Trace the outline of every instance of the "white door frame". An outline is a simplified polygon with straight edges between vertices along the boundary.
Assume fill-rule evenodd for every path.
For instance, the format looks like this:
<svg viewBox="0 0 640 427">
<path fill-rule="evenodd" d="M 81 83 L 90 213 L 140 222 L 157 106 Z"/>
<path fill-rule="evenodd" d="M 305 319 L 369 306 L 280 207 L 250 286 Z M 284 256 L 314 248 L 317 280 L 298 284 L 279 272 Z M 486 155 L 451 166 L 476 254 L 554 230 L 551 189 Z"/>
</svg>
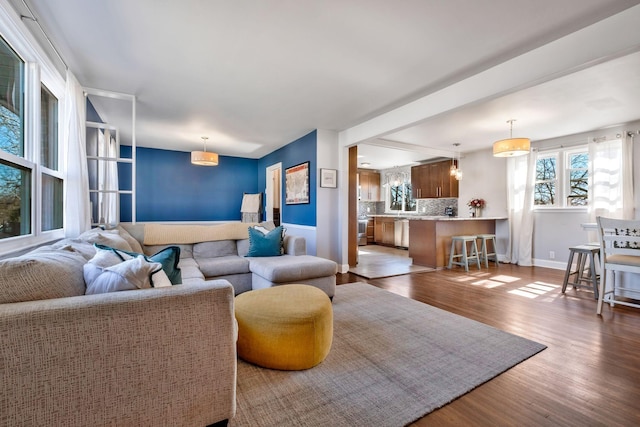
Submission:
<svg viewBox="0 0 640 427">
<path fill-rule="evenodd" d="M 282 185 L 282 163 L 280 162 L 269 166 L 266 169 L 266 178 L 265 199 L 266 203 L 265 207 L 266 213 L 266 221 L 273 221 L 273 208 L 275 207 L 279 208 L 282 214 L 282 195 L 281 191 Z M 278 188 L 275 188 L 272 178 L 274 171 L 279 171 L 280 179 L 278 183 Z M 280 194 L 278 206 L 274 206 L 274 192 L 279 190 Z"/>
</svg>

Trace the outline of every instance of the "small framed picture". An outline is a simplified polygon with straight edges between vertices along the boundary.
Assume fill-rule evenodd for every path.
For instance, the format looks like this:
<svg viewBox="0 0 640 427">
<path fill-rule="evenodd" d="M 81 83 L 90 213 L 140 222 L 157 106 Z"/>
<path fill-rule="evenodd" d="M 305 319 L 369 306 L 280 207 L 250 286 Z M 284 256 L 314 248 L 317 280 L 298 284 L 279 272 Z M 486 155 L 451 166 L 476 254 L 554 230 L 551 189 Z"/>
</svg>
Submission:
<svg viewBox="0 0 640 427">
<path fill-rule="evenodd" d="M 320 169 L 320 187 L 333 188 L 337 188 L 337 170 L 333 169 Z"/>
</svg>

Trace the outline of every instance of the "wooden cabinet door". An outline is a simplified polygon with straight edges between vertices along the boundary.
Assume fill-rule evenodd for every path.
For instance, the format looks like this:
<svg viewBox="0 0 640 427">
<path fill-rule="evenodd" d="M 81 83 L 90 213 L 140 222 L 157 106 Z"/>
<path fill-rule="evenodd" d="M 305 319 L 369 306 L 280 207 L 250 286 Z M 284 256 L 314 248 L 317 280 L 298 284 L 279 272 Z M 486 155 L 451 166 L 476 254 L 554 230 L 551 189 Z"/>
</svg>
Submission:
<svg viewBox="0 0 640 427">
<path fill-rule="evenodd" d="M 384 228 L 384 223 L 383 218 L 380 218 L 376 217 L 374 223 L 374 239 L 375 243 L 380 244 L 384 243 L 383 242 Z"/>
<path fill-rule="evenodd" d="M 443 161 L 441 166 L 442 184 L 441 193 L 440 197 L 458 197 L 458 180 L 453 176 L 451 176 L 450 170 L 452 162 L 450 161 Z M 454 163 L 457 167 L 457 161 L 453 161 L 453 165 Z"/>
<path fill-rule="evenodd" d="M 359 170 L 358 173 L 359 178 L 360 192 L 361 200 L 366 201 L 380 201 L 380 174 L 376 172 L 364 170 Z"/>
<path fill-rule="evenodd" d="M 367 239 L 367 243 L 373 243 L 375 240 L 375 227 L 374 223 L 375 223 L 374 219 L 370 218 L 369 218 L 367 223 L 366 234 Z"/>
<path fill-rule="evenodd" d="M 383 239 L 383 245 L 394 246 L 395 244 L 395 233 L 394 220 L 391 218 L 384 222 Z"/>
<path fill-rule="evenodd" d="M 429 186 L 430 186 L 429 177 L 429 164 L 425 164 L 412 167 L 411 172 L 412 194 L 414 199 L 428 198 L 430 193 Z"/>
</svg>

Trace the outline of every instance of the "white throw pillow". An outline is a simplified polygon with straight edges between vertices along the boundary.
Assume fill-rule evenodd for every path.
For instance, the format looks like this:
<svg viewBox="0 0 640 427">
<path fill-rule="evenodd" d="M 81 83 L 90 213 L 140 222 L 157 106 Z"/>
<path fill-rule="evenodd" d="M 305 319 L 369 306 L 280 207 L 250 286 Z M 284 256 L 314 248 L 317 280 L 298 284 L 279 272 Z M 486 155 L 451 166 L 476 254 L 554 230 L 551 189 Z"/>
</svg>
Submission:
<svg viewBox="0 0 640 427">
<path fill-rule="evenodd" d="M 90 262 L 86 263 L 83 268 L 85 282 L 87 286 L 86 291 L 86 295 L 139 289 L 151 288 L 151 276 L 163 270 L 160 263 L 148 262 L 142 255 L 135 258 L 130 259 L 108 267 L 102 267 Z"/>
</svg>

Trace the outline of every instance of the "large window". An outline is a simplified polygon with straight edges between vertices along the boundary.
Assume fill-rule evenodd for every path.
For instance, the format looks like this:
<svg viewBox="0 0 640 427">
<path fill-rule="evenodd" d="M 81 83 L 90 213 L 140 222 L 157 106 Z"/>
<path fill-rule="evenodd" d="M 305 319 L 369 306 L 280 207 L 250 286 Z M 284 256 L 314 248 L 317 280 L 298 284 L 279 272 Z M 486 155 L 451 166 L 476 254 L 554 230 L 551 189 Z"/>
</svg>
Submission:
<svg viewBox="0 0 640 427">
<path fill-rule="evenodd" d="M 588 152 L 586 147 L 538 153 L 536 163 L 536 178 L 534 190 L 534 204 L 539 207 L 583 207 L 588 205 Z"/>
<path fill-rule="evenodd" d="M 60 160 L 59 133 L 59 100 L 55 93 L 62 94 L 63 82 L 59 75 L 53 75 L 51 66 L 34 62 L 34 58 L 42 57 L 34 54 L 34 47 L 25 43 L 22 34 L 8 32 L 5 37 L 0 37 L 0 253 L 62 236 L 64 217 L 63 211 L 64 175 Z M 14 41 L 20 51 L 13 48 L 9 41 Z M 6 15 L 0 15 L 0 19 L 7 19 Z M 51 90 L 50 82 L 56 90 Z"/>
<path fill-rule="evenodd" d="M 24 121 L 23 95 L 24 91 L 23 77 L 24 73 L 24 63 L 4 40 L 0 38 L 0 149 L 4 154 L 0 160 L 0 239 L 27 234 L 31 233 L 31 171 L 30 164 L 24 160 L 25 147 L 23 135 Z"/>
</svg>

